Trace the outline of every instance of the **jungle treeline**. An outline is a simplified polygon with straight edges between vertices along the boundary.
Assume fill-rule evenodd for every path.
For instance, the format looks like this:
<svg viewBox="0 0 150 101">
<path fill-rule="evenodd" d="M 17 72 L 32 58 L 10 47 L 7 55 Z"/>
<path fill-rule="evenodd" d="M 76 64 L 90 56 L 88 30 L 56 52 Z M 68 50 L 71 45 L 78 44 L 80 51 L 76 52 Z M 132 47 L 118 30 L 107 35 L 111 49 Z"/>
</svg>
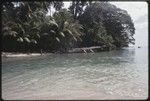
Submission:
<svg viewBox="0 0 150 101">
<path fill-rule="evenodd" d="M 2 45 L 2 51 L 7 52 L 40 52 L 40 50 L 47 52 L 54 52 L 58 51 L 63 52 L 68 52 L 69 49 L 83 47 L 100 46 L 104 45 L 112 49 L 120 48 L 128 46 L 130 44 L 134 44 L 135 38 L 134 40 L 133 36 L 135 32 L 134 24 L 128 12 L 113 5 L 108 2 L 90 1 L 71 1 L 70 8 L 64 8 L 64 1 L 39 2 L 35 1 L 27 2 L 3 2 L 2 5 Z"/>
</svg>

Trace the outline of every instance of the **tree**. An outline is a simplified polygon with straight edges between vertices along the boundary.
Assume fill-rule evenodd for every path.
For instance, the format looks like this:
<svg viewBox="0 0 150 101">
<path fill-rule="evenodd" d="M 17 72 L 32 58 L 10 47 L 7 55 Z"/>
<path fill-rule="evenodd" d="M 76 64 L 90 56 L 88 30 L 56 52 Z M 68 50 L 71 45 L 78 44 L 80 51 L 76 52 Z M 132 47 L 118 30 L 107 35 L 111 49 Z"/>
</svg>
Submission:
<svg viewBox="0 0 150 101">
<path fill-rule="evenodd" d="M 3 10 L 2 14 L 3 14 L 2 18 L 3 20 L 2 24 L 3 28 L 2 30 L 4 34 L 3 35 L 3 41 L 5 42 L 10 41 L 10 39 L 6 37 L 10 37 L 13 39 L 11 43 L 3 45 L 4 50 L 6 49 L 11 50 L 7 48 L 11 46 L 16 50 L 21 49 L 20 46 L 24 47 L 24 51 L 26 51 L 27 48 L 29 49 L 30 48 L 25 46 L 29 46 L 30 42 L 32 44 L 37 44 L 37 40 L 36 39 L 40 37 L 38 28 L 41 22 L 43 22 L 43 20 L 46 14 L 47 10 L 46 5 L 48 6 L 49 3 L 43 2 L 44 3 L 36 2 L 5 2 L 7 3 L 3 3 Z"/>
<path fill-rule="evenodd" d="M 3 47 L 3 51 L 18 51 L 23 52 L 29 51 L 34 52 L 34 51 L 38 52 L 42 49 L 45 51 L 51 52 L 56 51 L 60 51 L 67 52 L 70 48 L 79 47 L 100 46 L 104 45 L 110 48 L 120 47 L 128 46 L 128 44 L 134 44 L 135 39 L 133 37 L 135 30 L 133 22 L 131 18 L 128 13 L 124 10 L 120 9 L 113 5 L 109 3 L 96 1 L 97 2 L 83 1 L 73 1 L 71 6 L 70 6 L 69 10 L 63 8 L 62 10 L 63 2 L 59 1 L 43 2 L 39 2 L 31 1 L 29 2 L 7 2 L 3 3 L 2 10 L 3 8 L 2 15 L 2 37 Z M 52 15 L 47 15 L 52 6 L 55 8 L 55 13 Z"/>
<path fill-rule="evenodd" d="M 125 10 L 122 10 L 111 4 L 106 2 L 96 2 L 86 7 L 86 8 L 84 12 L 79 18 L 80 23 L 83 25 L 84 29 L 84 33 L 86 33 L 83 37 L 84 40 L 82 45 L 88 46 L 99 45 L 105 45 L 109 47 L 115 48 L 116 47 L 121 47 L 126 46 L 130 43 L 134 44 L 134 39 L 133 37 L 135 28 L 130 16 L 129 16 Z"/>
<path fill-rule="evenodd" d="M 77 21 L 73 19 L 73 15 L 65 9 L 60 10 L 57 14 L 56 12 L 54 15 L 54 18 L 58 25 L 57 36 L 58 40 L 61 41 L 62 41 L 60 45 L 67 50 L 67 49 L 75 46 L 75 43 L 77 43 L 77 41 L 81 41 L 81 40 L 80 36 L 84 33 L 81 32 L 82 26 L 83 25 L 80 25 Z"/>
<path fill-rule="evenodd" d="M 73 14 L 74 18 L 75 19 L 79 18 L 77 17 L 79 16 L 83 13 L 84 9 L 84 7 L 88 5 L 88 2 L 86 1 L 79 1 L 73 0 L 71 6 L 69 8 L 70 12 Z"/>
<path fill-rule="evenodd" d="M 127 12 L 127 11 L 120 9 L 115 6 L 112 5 L 108 3 L 101 3 L 101 5 L 103 13 L 104 18 L 105 18 L 103 22 L 104 22 L 105 28 L 107 29 L 107 33 L 112 35 L 112 36 L 114 40 L 113 44 L 118 47 L 121 47 L 128 46 L 128 44 L 134 44 L 135 39 L 133 37 L 134 33 L 135 35 L 135 30 L 133 22 L 130 16 Z"/>
</svg>

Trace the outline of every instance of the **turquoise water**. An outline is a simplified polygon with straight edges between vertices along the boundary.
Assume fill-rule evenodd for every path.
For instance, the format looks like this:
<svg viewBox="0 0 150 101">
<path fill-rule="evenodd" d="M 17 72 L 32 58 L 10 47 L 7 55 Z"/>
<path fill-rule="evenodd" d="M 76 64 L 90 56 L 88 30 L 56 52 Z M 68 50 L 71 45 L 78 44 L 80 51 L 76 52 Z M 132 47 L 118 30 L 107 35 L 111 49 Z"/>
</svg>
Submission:
<svg viewBox="0 0 150 101">
<path fill-rule="evenodd" d="M 14 58 L 2 58 L 2 98 L 5 99 L 36 99 L 40 100 L 53 99 L 109 99 L 146 99 L 148 96 L 148 48 L 137 48 L 131 47 L 129 48 L 125 48 L 121 50 L 116 50 L 108 52 L 102 52 L 93 54 L 91 53 L 85 54 L 81 53 L 67 54 L 54 54 L 43 56 L 30 57 Z"/>
</svg>

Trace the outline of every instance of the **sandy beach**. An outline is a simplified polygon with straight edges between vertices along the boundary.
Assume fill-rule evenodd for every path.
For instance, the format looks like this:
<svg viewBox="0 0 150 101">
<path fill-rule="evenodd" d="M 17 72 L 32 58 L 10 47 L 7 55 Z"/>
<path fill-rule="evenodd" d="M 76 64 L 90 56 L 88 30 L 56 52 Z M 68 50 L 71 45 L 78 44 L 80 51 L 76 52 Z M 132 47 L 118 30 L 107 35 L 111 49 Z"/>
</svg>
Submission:
<svg viewBox="0 0 150 101">
<path fill-rule="evenodd" d="M 12 53 L 6 52 L 2 52 L 2 57 L 26 57 L 37 56 L 44 55 L 46 54 L 34 53 Z"/>
</svg>

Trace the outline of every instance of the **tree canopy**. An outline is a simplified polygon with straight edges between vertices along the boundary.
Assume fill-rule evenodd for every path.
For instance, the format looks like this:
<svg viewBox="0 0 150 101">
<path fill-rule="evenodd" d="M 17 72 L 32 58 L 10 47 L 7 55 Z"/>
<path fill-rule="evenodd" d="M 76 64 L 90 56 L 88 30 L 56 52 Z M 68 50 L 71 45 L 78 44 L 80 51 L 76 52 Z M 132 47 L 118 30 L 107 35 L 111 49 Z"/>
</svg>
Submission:
<svg viewBox="0 0 150 101">
<path fill-rule="evenodd" d="M 107 2 L 76 1 L 72 1 L 71 5 L 70 5 L 69 9 L 62 8 L 64 4 L 60 1 L 42 2 L 31 1 L 29 2 L 20 2 L 3 2 L 2 7 L 2 39 L 3 51 L 12 51 L 27 52 L 25 51 L 37 52 L 42 49 L 48 52 L 61 51 L 66 52 L 70 49 L 75 47 L 79 47 L 100 46 L 105 45 L 113 49 L 127 46 L 130 44 L 134 44 L 135 38 L 134 40 L 133 36 L 135 32 L 134 24 L 130 16 L 126 11 L 119 8 Z M 55 9 L 54 15 L 51 15 L 51 6 Z M 46 14 L 50 11 L 50 15 Z"/>
</svg>

